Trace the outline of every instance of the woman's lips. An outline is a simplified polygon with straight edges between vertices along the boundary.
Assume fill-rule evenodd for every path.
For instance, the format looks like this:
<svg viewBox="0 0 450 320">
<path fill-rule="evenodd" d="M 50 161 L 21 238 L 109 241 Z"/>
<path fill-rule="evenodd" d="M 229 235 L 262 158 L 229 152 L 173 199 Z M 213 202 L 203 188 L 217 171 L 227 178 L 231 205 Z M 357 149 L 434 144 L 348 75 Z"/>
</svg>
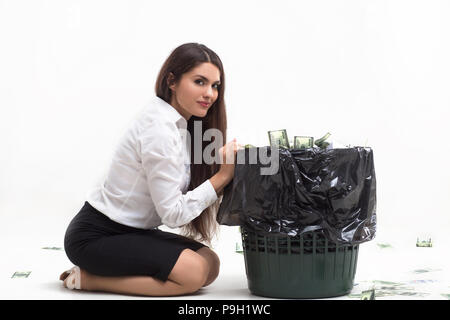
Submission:
<svg viewBox="0 0 450 320">
<path fill-rule="evenodd" d="M 197 102 L 198 103 L 204 107 L 209 107 L 209 103 Z"/>
</svg>

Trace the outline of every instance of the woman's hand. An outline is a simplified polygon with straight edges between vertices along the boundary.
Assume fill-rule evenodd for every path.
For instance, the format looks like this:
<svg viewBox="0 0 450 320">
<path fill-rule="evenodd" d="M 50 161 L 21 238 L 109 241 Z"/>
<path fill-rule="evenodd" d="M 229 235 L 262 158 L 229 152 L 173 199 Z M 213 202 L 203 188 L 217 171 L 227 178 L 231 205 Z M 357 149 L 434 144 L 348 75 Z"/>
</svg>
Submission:
<svg viewBox="0 0 450 320">
<path fill-rule="evenodd" d="M 221 154 L 222 158 L 222 163 L 218 173 L 220 173 L 229 180 L 232 180 L 234 176 L 235 165 L 236 159 L 237 150 L 245 148 L 241 144 L 237 143 L 236 138 L 232 140 L 219 149 L 219 153 Z M 227 158 L 228 155 L 228 160 Z"/>
</svg>

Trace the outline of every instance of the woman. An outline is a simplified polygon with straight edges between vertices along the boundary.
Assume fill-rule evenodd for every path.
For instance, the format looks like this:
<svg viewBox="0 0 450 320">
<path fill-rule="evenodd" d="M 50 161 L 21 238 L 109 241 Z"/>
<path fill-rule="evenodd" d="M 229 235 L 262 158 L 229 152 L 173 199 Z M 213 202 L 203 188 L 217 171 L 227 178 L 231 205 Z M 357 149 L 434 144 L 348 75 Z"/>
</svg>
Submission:
<svg viewBox="0 0 450 320">
<path fill-rule="evenodd" d="M 193 293 L 213 282 L 219 274 L 219 258 L 210 248 L 199 241 L 210 241 L 217 228 L 215 217 L 224 187 L 232 180 L 234 173 L 234 161 L 226 161 L 227 156 L 234 155 L 241 146 L 234 140 L 226 144 L 219 151 L 224 163 L 205 164 L 203 160 L 194 162 L 194 143 L 183 137 L 182 130 L 194 138 L 200 120 L 202 137 L 204 131 L 214 128 L 220 131 L 225 142 L 227 125 L 224 99 L 225 79 L 221 60 L 213 51 L 201 44 L 187 43 L 175 49 L 162 66 L 155 85 L 156 96 L 139 114 L 129 127 L 114 154 L 108 174 L 103 184 L 89 193 L 87 200 L 82 208 L 69 225 L 65 234 L 64 245 L 67 256 L 75 266 L 70 270 L 63 272 L 60 276 L 66 288 L 150 296 L 169 296 Z M 157 227 L 163 224 L 172 228 L 181 227 L 184 235 L 161 231 Z M 210 143 L 206 142 L 201 138 L 201 151 Z"/>
</svg>

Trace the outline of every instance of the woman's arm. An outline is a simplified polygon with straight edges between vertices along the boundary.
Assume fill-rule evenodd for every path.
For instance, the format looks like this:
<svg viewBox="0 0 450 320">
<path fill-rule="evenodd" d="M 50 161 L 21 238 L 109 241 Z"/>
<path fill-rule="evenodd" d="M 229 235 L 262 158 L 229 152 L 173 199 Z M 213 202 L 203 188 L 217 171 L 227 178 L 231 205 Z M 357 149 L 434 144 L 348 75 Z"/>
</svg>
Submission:
<svg viewBox="0 0 450 320">
<path fill-rule="evenodd" d="M 218 172 L 213 176 L 209 179 L 218 196 L 222 192 L 224 187 L 233 179 L 235 167 L 236 155 L 238 149 L 243 149 L 243 146 L 237 142 L 235 138 L 227 144 L 218 150 L 221 153 L 223 162 Z M 232 154 L 232 159 L 231 163 L 228 163 L 227 154 Z"/>
<path fill-rule="evenodd" d="M 213 176 L 209 179 L 217 195 L 219 195 L 219 194 L 223 189 L 232 179 L 232 177 L 226 175 L 219 171 Z"/>
<path fill-rule="evenodd" d="M 181 141 L 178 141 L 179 136 L 176 129 L 175 124 L 172 124 L 175 128 L 171 128 L 164 122 L 155 121 L 151 123 L 151 129 L 143 133 L 138 136 L 138 148 L 143 170 L 144 170 L 149 193 L 162 223 L 171 228 L 179 227 L 188 223 L 201 214 L 204 210 L 215 202 L 218 198 L 211 181 L 206 180 L 194 189 L 183 195 L 180 187 L 184 171 L 184 159 L 180 145 Z"/>
</svg>

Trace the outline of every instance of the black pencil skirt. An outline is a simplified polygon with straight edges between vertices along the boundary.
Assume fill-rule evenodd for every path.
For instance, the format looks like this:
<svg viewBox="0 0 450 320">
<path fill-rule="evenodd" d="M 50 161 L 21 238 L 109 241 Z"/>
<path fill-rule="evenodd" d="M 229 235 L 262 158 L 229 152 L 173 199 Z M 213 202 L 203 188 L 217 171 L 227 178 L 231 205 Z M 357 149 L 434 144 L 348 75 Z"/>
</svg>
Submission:
<svg viewBox="0 0 450 320">
<path fill-rule="evenodd" d="M 151 276 L 163 281 L 167 280 L 182 251 L 187 248 L 196 251 L 206 245 L 186 237 L 157 229 L 145 230 L 124 225 L 114 221 L 93 207 L 87 201 L 76 216 L 71 221 L 66 231 L 64 241 L 64 248 L 67 256 L 72 263 L 92 274 L 103 276 L 121 276 L 142 275 Z"/>
</svg>

